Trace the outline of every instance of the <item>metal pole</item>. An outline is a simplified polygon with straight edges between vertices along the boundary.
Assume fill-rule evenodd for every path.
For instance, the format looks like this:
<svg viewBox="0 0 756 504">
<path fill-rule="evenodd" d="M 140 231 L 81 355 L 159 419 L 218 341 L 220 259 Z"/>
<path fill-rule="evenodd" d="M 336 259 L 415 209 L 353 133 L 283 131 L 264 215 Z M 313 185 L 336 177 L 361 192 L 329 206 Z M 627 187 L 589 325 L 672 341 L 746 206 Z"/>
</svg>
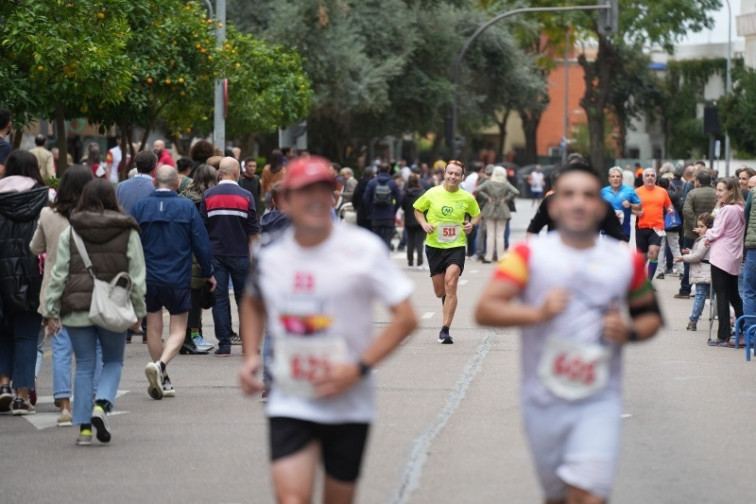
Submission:
<svg viewBox="0 0 756 504">
<path fill-rule="evenodd" d="M 225 128 L 224 105 L 224 88 L 222 80 L 216 80 L 215 85 L 214 116 L 214 144 L 222 150 L 225 150 Z M 226 38 L 226 0 L 216 0 L 216 16 L 217 20 L 216 31 L 216 41 L 217 47 L 222 47 Z"/>
<path fill-rule="evenodd" d="M 569 106 L 568 102 L 569 98 L 569 80 L 570 62 L 569 43 L 570 31 L 568 26 L 565 36 L 564 63 L 564 70 L 565 74 L 564 83 L 564 107 L 563 112 L 564 116 L 563 133 L 562 141 L 563 141 L 561 156 L 562 165 L 565 165 L 567 160 L 567 145 L 569 122 Z"/>
<path fill-rule="evenodd" d="M 728 39 L 726 73 L 726 95 L 729 96 L 732 90 L 731 71 L 732 49 L 732 35 L 731 37 L 732 29 L 732 15 L 730 1 L 726 0 L 728 11 Z M 730 177 L 730 162 L 731 154 L 729 133 L 725 132 L 725 176 Z"/>
<path fill-rule="evenodd" d="M 452 78 L 453 92 L 452 107 L 450 120 L 451 124 L 452 140 L 451 150 L 452 158 L 456 158 L 457 152 L 455 139 L 456 135 L 457 123 L 458 82 L 462 61 L 471 44 L 484 32 L 492 25 L 506 18 L 517 14 L 528 13 L 553 12 L 585 11 L 592 10 L 606 10 L 610 9 L 610 5 L 591 5 L 589 6 L 545 7 L 537 8 L 525 8 L 517 9 L 500 14 L 482 25 L 469 37 L 458 54 L 454 64 Z"/>
</svg>

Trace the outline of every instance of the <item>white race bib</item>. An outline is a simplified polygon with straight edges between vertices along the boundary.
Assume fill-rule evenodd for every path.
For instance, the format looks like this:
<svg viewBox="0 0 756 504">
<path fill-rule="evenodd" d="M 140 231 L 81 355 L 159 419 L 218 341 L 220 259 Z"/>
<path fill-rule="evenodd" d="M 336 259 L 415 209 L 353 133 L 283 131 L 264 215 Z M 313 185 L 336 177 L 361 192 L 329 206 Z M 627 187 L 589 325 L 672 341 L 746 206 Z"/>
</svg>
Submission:
<svg viewBox="0 0 756 504">
<path fill-rule="evenodd" d="M 624 211 L 620 210 L 615 210 L 615 213 L 621 225 L 624 223 L 625 214 Z"/>
<path fill-rule="evenodd" d="M 305 398 L 315 398 L 312 382 L 323 376 L 331 364 L 348 362 L 347 346 L 343 338 L 330 336 L 283 336 L 275 341 L 273 370 L 275 385 L 287 394 Z"/>
<path fill-rule="evenodd" d="M 654 230 L 657 235 L 662 238 L 666 236 L 666 231 L 663 229 L 657 229 L 655 228 Z"/>
<path fill-rule="evenodd" d="M 610 347 L 597 344 L 584 344 L 553 336 L 548 338 L 538 368 L 538 376 L 545 388 L 557 397 L 570 401 L 580 400 L 595 395 L 604 389 L 608 385 L 610 371 L 609 366 L 611 351 Z"/>
<path fill-rule="evenodd" d="M 454 223 L 438 223 L 437 226 L 437 241 L 440 243 L 451 243 L 457 241 L 459 234 L 461 230 L 461 225 Z"/>
</svg>

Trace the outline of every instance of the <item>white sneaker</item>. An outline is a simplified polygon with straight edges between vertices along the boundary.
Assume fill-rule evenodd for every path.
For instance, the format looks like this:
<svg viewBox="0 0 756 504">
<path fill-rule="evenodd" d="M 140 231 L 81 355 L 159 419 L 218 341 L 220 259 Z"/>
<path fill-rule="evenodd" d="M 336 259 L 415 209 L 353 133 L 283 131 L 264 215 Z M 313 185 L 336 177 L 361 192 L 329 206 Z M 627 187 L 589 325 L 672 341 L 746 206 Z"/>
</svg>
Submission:
<svg viewBox="0 0 756 504">
<path fill-rule="evenodd" d="M 163 395 L 162 378 L 162 370 L 158 364 L 154 362 L 149 362 L 145 368 L 145 374 L 149 382 L 148 393 L 153 399 L 158 400 L 162 399 Z"/>
<path fill-rule="evenodd" d="M 206 341 L 202 335 L 197 336 L 199 337 L 191 338 L 198 350 L 203 351 L 208 351 L 215 347 L 214 345 Z"/>
<path fill-rule="evenodd" d="M 72 426 L 72 416 L 71 412 L 67 409 L 63 409 L 60 414 L 57 420 L 57 427 L 65 427 Z"/>
</svg>

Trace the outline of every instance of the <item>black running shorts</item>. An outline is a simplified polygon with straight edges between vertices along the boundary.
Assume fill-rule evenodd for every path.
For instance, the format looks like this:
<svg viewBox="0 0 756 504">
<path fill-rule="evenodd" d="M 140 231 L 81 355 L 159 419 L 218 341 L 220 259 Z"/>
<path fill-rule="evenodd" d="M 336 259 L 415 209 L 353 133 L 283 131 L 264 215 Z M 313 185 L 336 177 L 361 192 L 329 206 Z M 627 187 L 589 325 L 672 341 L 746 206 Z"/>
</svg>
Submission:
<svg viewBox="0 0 756 504">
<path fill-rule="evenodd" d="M 317 441 L 320 445 L 322 458 L 326 474 L 330 477 L 343 482 L 353 483 L 358 479 L 370 425 L 365 423 L 323 424 L 299 419 L 284 417 L 273 417 L 269 419 L 271 461 L 274 462 L 279 459 L 292 455 L 302 450 L 312 441 Z"/>
<path fill-rule="evenodd" d="M 188 312 L 191 308 L 191 288 L 181 288 L 150 285 L 148 282 L 145 296 L 147 313 L 152 313 L 160 311 L 164 306 L 171 316 Z"/>
<path fill-rule="evenodd" d="M 650 246 L 661 246 L 661 238 L 655 230 L 647 228 L 638 228 L 636 231 L 636 248 L 645 254 L 648 253 Z"/>
<path fill-rule="evenodd" d="M 464 269 L 466 256 L 466 246 L 444 249 L 426 246 L 426 252 L 431 277 L 441 274 L 445 274 L 448 267 L 453 264 L 458 265 L 460 269 L 460 277 Z"/>
</svg>

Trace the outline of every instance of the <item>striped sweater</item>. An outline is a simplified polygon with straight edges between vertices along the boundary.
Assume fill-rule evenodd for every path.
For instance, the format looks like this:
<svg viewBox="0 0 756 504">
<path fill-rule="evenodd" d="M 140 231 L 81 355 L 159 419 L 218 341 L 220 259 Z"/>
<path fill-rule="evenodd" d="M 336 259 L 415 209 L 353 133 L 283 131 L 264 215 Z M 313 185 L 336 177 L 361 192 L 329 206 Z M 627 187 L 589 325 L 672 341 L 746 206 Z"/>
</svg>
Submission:
<svg viewBox="0 0 756 504">
<path fill-rule="evenodd" d="M 200 213 L 208 231 L 213 256 L 244 257 L 249 256 L 248 238 L 259 233 L 259 224 L 256 213 L 254 198 L 250 192 L 240 187 L 236 182 L 224 180 L 217 185 L 205 191 L 200 207 Z"/>
</svg>

